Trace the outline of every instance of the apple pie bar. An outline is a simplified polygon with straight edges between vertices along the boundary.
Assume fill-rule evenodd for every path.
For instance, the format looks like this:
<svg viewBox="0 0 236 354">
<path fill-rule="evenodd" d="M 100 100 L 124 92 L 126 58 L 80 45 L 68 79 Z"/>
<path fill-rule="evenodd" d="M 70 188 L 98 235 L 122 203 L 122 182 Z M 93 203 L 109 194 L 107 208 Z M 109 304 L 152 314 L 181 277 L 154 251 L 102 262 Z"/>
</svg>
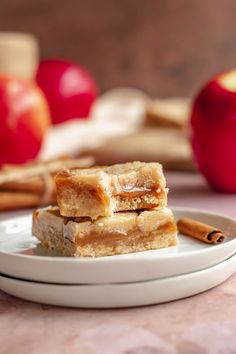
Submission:
<svg viewBox="0 0 236 354">
<path fill-rule="evenodd" d="M 117 254 L 123 254 L 148 250 L 168 247 L 176 244 L 177 238 L 177 230 L 171 210 L 165 207 L 161 208 L 143 211 L 132 211 L 115 213 L 109 217 L 100 217 L 95 220 L 87 217 L 82 217 L 70 218 L 61 216 L 58 207 L 49 207 L 37 210 L 33 214 L 32 234 L 38 238 L 42 245 L 50 249 L 54 249 L 62 255 L 80 257 L 94 257 L 107 256 Z"/>
<path fill-rule="evenodd" d="M 156 208 L 165 207 L 167 204 L 167 196 L 166 181 L 163 173 L 162 166 L 158 163 L 146 163 L 136 162 L 121 164 L 105 167 L 98 167 L 86 169 L 79 169 L 65 170 L 60 172 L 56 175 L 55 180 L 57 191 L 57 200 L 61 215 L 72 217 L 90 217 L 94 220 L 101 216 L 111 216 L 114 212 Z"/>
</svg>

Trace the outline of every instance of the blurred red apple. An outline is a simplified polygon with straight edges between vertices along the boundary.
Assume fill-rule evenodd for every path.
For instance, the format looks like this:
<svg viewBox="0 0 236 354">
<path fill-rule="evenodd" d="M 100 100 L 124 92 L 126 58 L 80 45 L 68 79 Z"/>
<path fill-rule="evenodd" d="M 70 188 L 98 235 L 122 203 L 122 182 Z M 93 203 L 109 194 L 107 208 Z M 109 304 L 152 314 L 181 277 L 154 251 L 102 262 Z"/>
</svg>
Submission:
<svg viewBox="0 0 236 354">
<path fill-rule="evenodd" d="M 218 75 L 205 85 L 196 98 L 193 107 L 191 119 L 192 134 L 191 138 L 194 155 L 199 169 L 213 187 L 218 190 L 224 192 L 236 192 L 236 70 L 231 70 Z"/>
<path fill-rule="evenodd" d="M 45 131 L 50 123 L 49 112 L 48 106 L 43 94 L 36 84 L 26 80 L 7 76 L 0 75 L 0 165 L 6 163 L 15 163 L 13 164 L 23 163 L 36 157 L 40 149 Z"/>
<path fill-rule="evenodd" d="M 48 101 L 51 113 L 52 121 L 55 124 L 74 118 L 85 118 L 89 115 L 90 108 L 97 95 L 98 91 L 95 81 L 92 77 L 83 67 L 67 61 L 59 60 L 45 60 L 40 63 L 36 76 L 36 81 L 44 93 Z"/>
</svg>

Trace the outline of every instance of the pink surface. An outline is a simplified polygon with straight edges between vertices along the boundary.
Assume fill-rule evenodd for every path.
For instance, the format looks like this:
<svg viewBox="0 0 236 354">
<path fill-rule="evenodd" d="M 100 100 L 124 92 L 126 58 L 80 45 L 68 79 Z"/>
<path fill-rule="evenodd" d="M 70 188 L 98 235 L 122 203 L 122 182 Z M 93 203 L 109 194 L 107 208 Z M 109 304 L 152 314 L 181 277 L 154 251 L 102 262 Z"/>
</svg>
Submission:
<svg viewBox="0 0 236 354">
<path fill-rule="evenodd" d="M 204 293 L 185 299 L 164 304 L 139 308 L 112 310 L 86 310 L 59 308 L 26 302 L 0 292 L 0 353 L 23 354 L 30 353 L 34 354 L 43 353 L 58 354 L 62 353 L 91 354 L 158 354 L 163 353 L 170 354 L 174 353 L 189 354 L 232 354 L 236 353 L 236 274 L 223 284 Z M 215 211 L 236 217 L 236 195 L 217 194 L 209 189 L 198 175 L 191 174 L 167 173 L 170 190 L 169 197 L 170 205 L 193 207 Z"/>
</svg>

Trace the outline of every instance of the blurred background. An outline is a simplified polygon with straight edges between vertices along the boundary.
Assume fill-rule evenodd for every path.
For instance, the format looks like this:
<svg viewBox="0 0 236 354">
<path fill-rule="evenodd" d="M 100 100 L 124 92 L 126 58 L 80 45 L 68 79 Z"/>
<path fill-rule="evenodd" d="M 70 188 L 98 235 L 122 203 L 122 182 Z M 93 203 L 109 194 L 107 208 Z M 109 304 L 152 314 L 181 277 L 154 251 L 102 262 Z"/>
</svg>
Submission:
<svg viewBox="0 0 236 354">
<path fill-rule="evenodd" d="M 61 0 L 0 0 L 0 26 L 2 31 L 9 31 L 30 32 L 38 38 L 41 50 L 40 54 L 41 58 L 56 58 L 60 57 L 78 62 L 85 66 L 94 75 L 102 91 L 121 86 L 129 86 L 141 89 L 154 97 L 185 96 L 192 96 L 207 78 L 226 68 L 234 66 L 236 55 L 236 35 L 235 24 L 236 2 L 232 0 L 207 0 L 203 1 L 195 0 L 148 0 L 144 2 L 140 0 L 88 0 L 84 1 L 76 0 L 65 1 Z"/>
<path fill-rule="evenodd" d="M 221 96 L 217 96 L 214 87 L 218 87 L 216 74 L 236 66 L 236 27 L 235 22 L 236 4 L 235 0 L 158 0 L 88 0 L 84 1 L 74 0 L 0 0 L 0 210 L 28 207 L 55 202 L 55 190 L 48 181 L 48 175 L 53 176 L 59 169 L 67 167 L 85 167 L 95 164 L 107 165 L 135 160 L 160 162 L 166 170 L 181 172 L 176 178 L 188 180 L 195 184 L 196 173 L 199 169 L 213 187 L 222 191 L 235 192 L 236 188 L 231 166 L 236 166 L 235 141 L 236 123 L 230 118 L 236 116 L 236 94 L 226 101 L 223 90 Z M 195 127 L 190 124 L 196 96 L 209 79 L 213 84 L 203 98 L 203 107 L 199 102 L 196 112 Z M 236 72 L 232 71 L 230 82 L 226 80 L 232 90 L 236 88 Z M 217 112 L 221 112 L 222 124 L 219 128 L 215 125 Z M 194 152 L 191 143 L 193 134 L 198 145 Z M 217 173 L 220 154 L 222 169 L 223 173 Z M 225 156 L 231 157 L 226 163 Z"/>
</svg>

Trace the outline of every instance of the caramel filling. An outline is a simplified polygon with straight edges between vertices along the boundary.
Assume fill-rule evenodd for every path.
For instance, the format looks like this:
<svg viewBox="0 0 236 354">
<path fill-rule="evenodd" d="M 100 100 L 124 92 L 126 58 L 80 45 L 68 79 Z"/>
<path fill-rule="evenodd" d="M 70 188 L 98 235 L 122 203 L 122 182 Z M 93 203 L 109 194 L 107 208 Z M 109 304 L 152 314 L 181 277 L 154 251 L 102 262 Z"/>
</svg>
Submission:
<svg viewBox="0 0 236 354">
<path fill-rule="evenodd" d="M 118 188 L 117 186 L 112 188 L 112 195 L 114 196 L 118 196 L 127 198 L 137 198 L 141 196 L 149 194 L 150 195 L 154 195 L 159 196 L 160 193 L 163 192 L 158 183 L 150 182 L 148 183 L 144 183 L 143 185 L 129 184 L 120 184 Z"/>
<path fill-rule="evenodd" d="M 83 238 L 77 237 L 75 242 L 77 245 L 82 247 L 86 245 L 90 244 L 94 246 L 99 245 L 111 246 L 120 241 L 124 241 L 127 243 L 128 239 L 131 242 L 136 240 L 138 242 L 143 242 L 153 240 L 158 234 L 162 234 L 175 233 L 177 229 L 175 223 L 169 221 L 153 231 L 148 233 L 144 233 L 138 228 L 133 229 L 131 230 L 127 230 L 127 232 L 123 233 L 114 230 L 113 232 L 105 230 L 101 233 L 96 234 L 93 232 L 90 233 Z"/>
<path fill-rule="evenodd" d="M 143 186 L 129 185 L 120 185 L 119 188 L 111 188 L 111 195 L 117 197 L 115 196 L 123 197 L 127 199 L 137 198 L 142 196 L 145 195 L 153 195 L 158 196 L 163 192 L 159 185 L 153 183 L 152 187 Z M 106 192 L 97 186 L 91 187 L 93 186 L 79 185 L 74 185 L 73 187 L 76 192 L 77 195 L 79 196 L 84 193 L 85 189 L 91 197 L 91 198 L 95 199 L 100 202 L 104 205 L 107 205 L 109 201 L 108 197 Z"/>
<path fill-rule="evenodd" d="M 128 184 L 120 183 L 117 185 L 112 185 L 110 190 L 111 196 L 115 196 L 123 197 L 127 199 L 137 198 L 146 195 L 151 195 L 159 197 L 162 192 L 163 194 L 163 189 L 157 181 L 149 180 L 142 183 L 139 182 L 135 184 Z M 86 191 L 91 197 L 91 198 L 96 200 L 104 205 L 109 205 L 109 198 L 106 192 L 101 188 L 97 185 L 91 186 L 93 185 L 87 185 L 84 183 L 74 183 L 66 178 L 62 178 L 57 180 L 57 186 L 62 190 L 66 190 L 70 188 L 74 190 L 78 197 L 82 195 Z"/>
</svg>

